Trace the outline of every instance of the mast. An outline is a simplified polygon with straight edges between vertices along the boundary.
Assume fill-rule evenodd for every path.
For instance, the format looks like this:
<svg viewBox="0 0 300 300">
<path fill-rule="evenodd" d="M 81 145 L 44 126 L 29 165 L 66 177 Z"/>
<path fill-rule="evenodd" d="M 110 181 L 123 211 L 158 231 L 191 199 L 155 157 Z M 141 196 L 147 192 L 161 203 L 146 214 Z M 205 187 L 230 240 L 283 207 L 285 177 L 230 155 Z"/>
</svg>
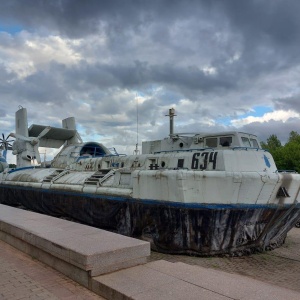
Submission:
<svg viewBox="0 0 300 300">
<path fill-rule="evenodd" d="M 164 116 L 169 116 L 170 122 L 170 136 L 171 138 L 174 134 L 174 117 L 176 116 L 175 114 L 175 110 L 176 109 L 173 108 L 169 109 L 169 114 Z"/>
<path fill-rule="evenodd" d="M 138 99 L 136 96 L 136 136 L 137 134 L 136 139 L 136 147 L 134 151 L 133 151 L 135 155 L 138 155 L 140 152 L 138 148 L 138 144 L 139 130 L 139 116 L 138 103 Z"/>
</svg>

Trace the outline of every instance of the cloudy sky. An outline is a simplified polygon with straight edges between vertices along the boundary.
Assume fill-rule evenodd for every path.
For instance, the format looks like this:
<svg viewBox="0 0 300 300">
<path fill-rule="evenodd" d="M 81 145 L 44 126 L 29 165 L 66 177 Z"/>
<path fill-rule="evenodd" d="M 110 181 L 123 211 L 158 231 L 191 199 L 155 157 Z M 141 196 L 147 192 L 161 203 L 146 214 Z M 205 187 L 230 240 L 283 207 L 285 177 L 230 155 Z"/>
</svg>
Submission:
<svg viewBox="0 0 300 300">
<path fill-rule="evenodd" d="M 63 118 L 75 115 L 78 130 L 84 141 L 96 140 L 110 147 L 114 146 L 121 153 L 131 154 L 137 139 L 137 109 L 138 115 L 139 141 L 162 138 L 168 134 L 168 120 L 165 116 L 171 106 L 177 110 L 175 132 L 217 131 L 234 129 L 255 133 L 264 141 L 272 134 L 276 134 L 284 144 L 291 130 L 300 131 L 300 0 L 186 0 L 182 1 L 168 0 L 135 1 L 113 0 L 10 0 L 0 2 L 0 132 L 7 134 L 14 130 L 14 114 L 20 105 L 28 110 L 29 124 L 42 124 L 60 127 Z"/>
</svg>

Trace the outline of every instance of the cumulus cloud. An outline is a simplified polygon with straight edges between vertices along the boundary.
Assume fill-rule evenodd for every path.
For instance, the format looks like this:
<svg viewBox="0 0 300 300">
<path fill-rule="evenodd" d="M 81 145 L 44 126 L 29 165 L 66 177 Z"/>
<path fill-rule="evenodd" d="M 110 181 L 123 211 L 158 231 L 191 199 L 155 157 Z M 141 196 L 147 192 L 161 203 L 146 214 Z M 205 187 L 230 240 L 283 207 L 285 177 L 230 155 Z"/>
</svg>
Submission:
<svg viewBox="0 0 300 300">
<path fill-rule="evenodd" d="M 300 94 L 295 94 L 294 96 L 290 97 L 283 98 L 274 100 L 275 108 L 280 109 L 291 110 L 291 109 L 300 113 Z"/>
<path fill-rule="evenodd" d="M 258 117 L 250 116 L 245 118 L 237 119 L 231 121 L 231 124 L 236 127 L 240 127 L 248 124 L 257 122 L 261 123 L 268 122 L 272 120 L 276 121 L 280 121 L 284 123 L 290 119 L 291 118 L 299 118 L 300 114 L 290 110 L 286 111 L 282 110 L 277 110 L 279 111 L 275 111 L 267 113 L 260 117 Z"/>
<path fill-rule="evenodd" d="M 245 1 L 200 0 L 178 1 L 174 0 L 132 1 L 114 0 L 110 1 L 52 0 L 0 1 L 0 125 L 6 133 L 14 130 L 14 113 L 20 105 L 28 108 L 29 123 L 46 124 L 60 126 L 61 119 L 71 116 L 76 117 L 79 130 L 84 140 L 96 139 L 130 152 L 136 141 L 136 131 L 139 126 L 139 140 L 160 138 L 168 134 L 168 120 L 165 116 L 171 106 L 177 110 L 176 131 L 187 132 L 238 129 L 252 131 L 264 138 L 274 133 L 284 140 L 291 130 L 297 130 L 300 110 L 299 92 L 300 51 L 300 20 L 298 16 L 300 2 L 288 0 L 268 1 L 253 0 Z M 252 111 L 255 106 L 271 107 L 273 111 L 259 117 Z M 139 115 L 137 124 L 137 97 Z M 247 118 L 240 118 L 247 113 Z M 224 123 L 224 119 L 232 121 Z"/>
</svg>

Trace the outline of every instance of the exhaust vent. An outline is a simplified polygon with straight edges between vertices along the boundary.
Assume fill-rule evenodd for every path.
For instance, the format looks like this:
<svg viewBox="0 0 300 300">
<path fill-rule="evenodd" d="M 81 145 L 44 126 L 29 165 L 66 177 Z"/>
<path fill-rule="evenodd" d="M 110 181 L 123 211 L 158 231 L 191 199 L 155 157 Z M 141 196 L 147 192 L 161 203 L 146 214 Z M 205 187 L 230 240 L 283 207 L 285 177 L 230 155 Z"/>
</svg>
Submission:
<svg viewBox="0 0 300 300">
<path fill-rule="evenodd" d="M 290 195 L 288 193 L 287 189 L 284 187 L 280 187 L 277 193 L 277 198 L 284 197 L 290 197 Z"/>
</svg>

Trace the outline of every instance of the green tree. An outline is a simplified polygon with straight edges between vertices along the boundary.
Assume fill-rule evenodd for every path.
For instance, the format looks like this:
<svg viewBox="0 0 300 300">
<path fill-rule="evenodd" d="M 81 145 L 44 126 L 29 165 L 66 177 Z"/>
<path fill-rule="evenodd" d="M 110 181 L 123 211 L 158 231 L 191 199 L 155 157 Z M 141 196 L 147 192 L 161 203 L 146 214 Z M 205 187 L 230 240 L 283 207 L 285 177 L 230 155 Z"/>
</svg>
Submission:
<svg viewBox="0 0 300 300">
<path fill-rule="evenodd" d="M 285 147 L 284 158 L 286 168 L 290 170 L 295 170 L 298 172 L 300 172 L 300 143 L 290 142 L 292 143 L 288 143 Z"/>
<path fill-rule="evenodd" d="M 268 138 L 266 143 L 262 142 L 262 148 L 267 149 L 272 155 L 277 166 L 278 170 L 294 170 L 300 173 L 300 135 L 295 131 L 291 131 L 289 137 L 288 141 L 283 147 L 277 136 L 273 134 Z"/>
<path fill-rule="evenodd" d="M 263 142 L 261 143 L 263 148 L 266 149 L 271 152 L 276 150 L 277 149 L 282 147 L 281 143 L 277 136 L 277 135 L 272 134 L 272 136 L 271 134 L 269 138 L 268 138 L 266 143 Z"/>
<path fill-rule="evenodd" d="M 260 141 L 261 146 L 263 149 L 267 149 L 268 147 L 267 143 L 266 143 L 262 141 L 261 143 Z"/>
<path fill-rule="evenodd" d="M 291 131 L 289 137 L 288 143 L 290 142 L 294 142 L 292 141 L 300 143 L 300 135 L 295 131 Z"/>
</svg>

